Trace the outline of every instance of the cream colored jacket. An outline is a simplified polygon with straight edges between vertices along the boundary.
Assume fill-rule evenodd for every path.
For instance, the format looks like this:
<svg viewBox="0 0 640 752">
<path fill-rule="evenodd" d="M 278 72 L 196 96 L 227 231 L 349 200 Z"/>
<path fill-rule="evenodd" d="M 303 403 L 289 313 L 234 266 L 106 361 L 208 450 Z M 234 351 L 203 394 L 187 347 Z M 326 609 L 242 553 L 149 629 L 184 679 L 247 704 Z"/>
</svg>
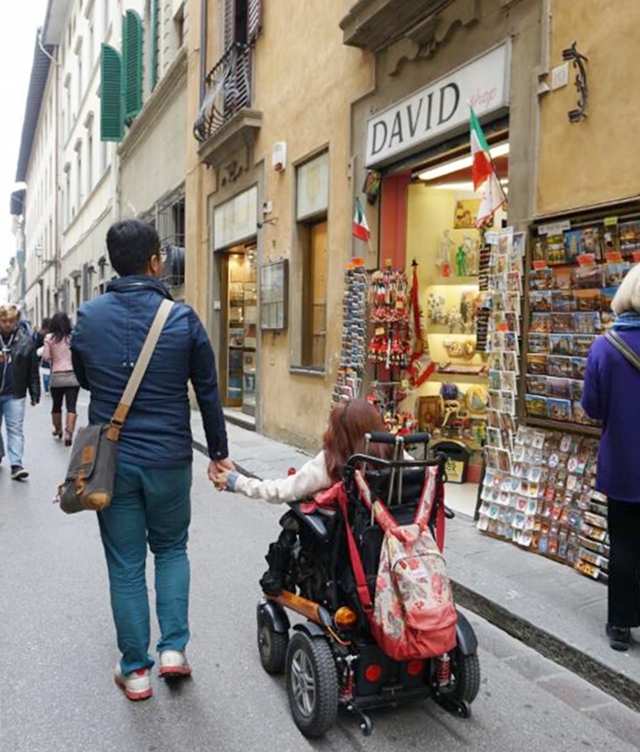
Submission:
<svg viewBox="0 0 640 752">
<path fill-rule="evenodd" d="M 326 466 L 324 451 L 321 452 L 304 464 L 295 474 L 279 479 L 268 479 L 262 480 L 249 478 L 240 474 L 236 478 L 233 490 L 251 498 L 259 498 L 275 504 L 290 502 L 302 499 L 330 487 L 333 483 L 328 474 Z"/>
</svg>

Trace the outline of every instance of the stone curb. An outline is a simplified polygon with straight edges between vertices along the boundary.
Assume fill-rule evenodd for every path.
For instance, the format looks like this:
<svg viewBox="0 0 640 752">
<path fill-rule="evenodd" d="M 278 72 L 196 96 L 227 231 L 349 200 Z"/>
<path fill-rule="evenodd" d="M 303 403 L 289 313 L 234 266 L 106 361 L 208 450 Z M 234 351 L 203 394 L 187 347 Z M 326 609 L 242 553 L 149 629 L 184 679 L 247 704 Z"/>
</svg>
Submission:
<svg viewBox="0 0 640 752">
<path fill-rule="evenodd" d="M 629 677 L 602 663 L 578 648 L 512 612 L 483 595 L 452 579 L 452 588 L 456 604 L 471 611 L 533 649 L 544 657 L 569 670 L 634 710 L 640 712 L 640 684 Z M 208 450 L 202 443 L 194 440 L 192 445 L 198 451 L 208 457 Z M 237 470 L 248 477 L 257 478 L 258 476 L 246 470 L 236 463 Z"/>
<path fill-rule="evenodd" d="M 634 710 L 640 712 L 640 683 L 604 664 L 578 648 L 511 612 L 488 598 L 460 583 L 452 580 L 452 588 L 456 604 L 470 610 L 557 664 L 569 670 Z"/>
</svg>

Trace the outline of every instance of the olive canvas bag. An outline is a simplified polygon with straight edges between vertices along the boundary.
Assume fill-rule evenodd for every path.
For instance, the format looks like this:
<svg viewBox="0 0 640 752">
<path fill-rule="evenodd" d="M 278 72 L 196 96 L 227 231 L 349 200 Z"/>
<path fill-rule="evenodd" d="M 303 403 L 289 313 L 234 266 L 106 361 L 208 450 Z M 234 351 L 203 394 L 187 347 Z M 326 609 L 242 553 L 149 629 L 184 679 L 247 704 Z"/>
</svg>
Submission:
<svg viewBox="0 0 640 752">
<path fill-rule="evenodd" d="M 120 401 L 109 423 L 84 427 L 79 430 L 74 441 L 65 480 L 59 487 L 57 497 L 61 508 L 65 513 L 70 514 L 85 510 L 100 511 L 106 508 L 111 501 L 113 494 L 117 461 L 117 450 L 121 432 L 165 323 L 174 303 L 168 300 L 163 300 L 157 312 L 139 356 Z"/>
</svg>

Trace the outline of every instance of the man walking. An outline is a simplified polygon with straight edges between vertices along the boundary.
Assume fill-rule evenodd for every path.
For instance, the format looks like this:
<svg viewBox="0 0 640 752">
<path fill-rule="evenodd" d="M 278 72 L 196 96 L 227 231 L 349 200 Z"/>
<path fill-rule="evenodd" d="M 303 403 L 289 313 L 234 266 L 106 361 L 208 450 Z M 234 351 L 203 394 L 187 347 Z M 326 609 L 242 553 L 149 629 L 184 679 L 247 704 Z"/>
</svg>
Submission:
<svg viewBox="0 0 640 752">
<path fill-rule="evenodd" d="M 229 466 L 226 430 L 219 395 L 214 353 L 205 330 L 194 311 L 186 305 L 174 303 L 121 434 L 114 494 L 111 504 L 97 515 L 109 573 L 111 601 L 121 659 L 115 670 L 115 680 L 131 701 L 151 697 L 150 669 L 155 662 L 149 653 L 150 621 L 145 571 L 147 540 L 155 562 L 156 611 L 161 634 L 157 644 L 160 676 L 175 677 L 191 675 L 184 649 L 189 641 L 188 608 L 190 570 L 187 552 L 192 472 L 192 446 L 188 381 L 192 382 L 203 419 L 210 458 L 209 477 Z M 136 219 L 114 223 L 106 235 L 111 264 L 121 278 L 111 282 L 105 294 L 81 307 L 71 341 L 74 370 L 81 385 L 90 391 L 89 423 L 96 424 L 108 422 L 116 409 L 161 301 L 171 296 L 160 281 L 163 263 L 158 235 L 150 225 Z"/>
<path fill-rule="evenodd" d="M 7 450 L 11 467 L 11 479 L 19 481 L 25 480 L 29 473 L 23 468 L 24 436 L 23 425 L 27 391 L 30 396 L 32 405 L 36 405 L 40 399 L 40 382 L 36 350 L 31 337 L 20 321 L 20 313 L 16 305 L 2 305 L 0 309 L 0 430 L 4 418 L 7 436 Z M 4 446 L 0 432 L 0 463 L 4 455 Z"/>
</svg>

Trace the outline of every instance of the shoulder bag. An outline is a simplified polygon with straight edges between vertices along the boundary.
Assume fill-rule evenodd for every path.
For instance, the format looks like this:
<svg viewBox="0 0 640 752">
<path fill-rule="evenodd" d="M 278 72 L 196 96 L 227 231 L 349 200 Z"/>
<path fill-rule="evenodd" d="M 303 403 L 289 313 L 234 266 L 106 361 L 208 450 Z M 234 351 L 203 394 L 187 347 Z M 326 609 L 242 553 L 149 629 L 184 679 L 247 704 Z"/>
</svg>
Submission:
<svg viewBox="0 0 640 752">
<path fill-rule="evenodd" d="M 605 337 L 636 369 L 640 371 L 640 357 L 620 336 L 616 331 L 612 330 L 606 333 Z"/>
<path fill-rule="evenodd" d="M 65 480 L 59 487 L 57 498 L 63 511 L 70 514 L 85 510 L 100 511 L 106 508 L 112 500 L 117 462 L 117 450 L 121 432 L 167 318 L 174 304 L 168 300 L 163 300 L 158 310 L 139 356 L 120 401 L 109 423 L 100 425 L 90 425 L 79 430 L 73 445 Z"/>
</svg>

